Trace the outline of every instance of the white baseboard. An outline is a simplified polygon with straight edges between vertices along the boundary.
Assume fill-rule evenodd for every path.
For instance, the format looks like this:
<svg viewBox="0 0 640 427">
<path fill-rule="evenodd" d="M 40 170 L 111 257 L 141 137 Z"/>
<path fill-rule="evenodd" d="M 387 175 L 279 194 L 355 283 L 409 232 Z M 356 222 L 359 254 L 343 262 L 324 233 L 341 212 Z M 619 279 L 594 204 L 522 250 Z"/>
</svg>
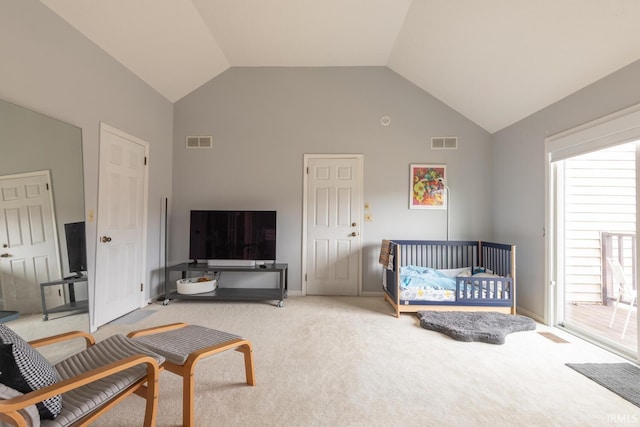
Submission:
<svg viewBox="0 0 640 427">
<path fill-rule="evenodd" d="M 368 297 L 384 297 L 384 294 L 386 294 L 382 291 L 363 291 L 361 296 Z"/>
<path fill-rule="evenodd" d="M 361 296 L 366 297 L 384 297 L 384 292 L 363 292 Z M 297 297 L 307 296 L 302 293 L 302 291 L 301 290 L 288 290 L 288 296 Z"/>
</svg>

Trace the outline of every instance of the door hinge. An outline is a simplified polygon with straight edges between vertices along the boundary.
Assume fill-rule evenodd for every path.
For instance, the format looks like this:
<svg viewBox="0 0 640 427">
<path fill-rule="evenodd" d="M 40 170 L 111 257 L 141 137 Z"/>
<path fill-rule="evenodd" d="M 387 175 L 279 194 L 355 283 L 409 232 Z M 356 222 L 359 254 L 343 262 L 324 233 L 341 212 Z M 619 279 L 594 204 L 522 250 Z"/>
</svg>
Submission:
<svg viewBox="0 0 640 427">
<path fill-rule="evenodd" d="M 144 164 L 146 167 L 147 163 L 147 158 L 145 155 L 144 160 Z"/>
<path fill-rule="evenodd" d="M 306 173 L 308 176 L 309 172 L 309 167 L 306 167 Z"/>
<path fill-rule="evenodd" d="M 46 190 L 49 191 L 49 183 L 44 184 L 46 185 Z"/>
<path fill-rule="evenodd" d="M 307 282 L 307 273 L 305 273 L 304 277 L 304 281 Z"/>
<path fill-rule="evenodd" d="M 62 295 L 61 296 L 61 291 L 62 290 L 58 289 L 59 296 L 61 297 Z"/>
<path fill-rule="evenodd" d="M 140 285 L 140 292 L 143 292 L 144 286 L 144 285 L 142 282 Z"/>
</svg>

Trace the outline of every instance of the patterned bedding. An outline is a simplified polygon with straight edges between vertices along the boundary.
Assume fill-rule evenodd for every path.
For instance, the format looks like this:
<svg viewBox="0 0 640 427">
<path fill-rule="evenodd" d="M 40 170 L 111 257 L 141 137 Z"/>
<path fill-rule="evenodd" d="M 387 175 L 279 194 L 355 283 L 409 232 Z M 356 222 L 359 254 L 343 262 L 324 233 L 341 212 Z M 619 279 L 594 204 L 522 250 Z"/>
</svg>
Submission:
<svg viewBox="0 0 640 427">
<path fill-rule="evenodd" d="M 457 269 L 439 270 L 421 266 L 410 265 L 401 267 L 400 274 L 401 281 L 400 286 L 400 300 L 440 301 L 445 302 L 465 298 L 502 298 L 502 283 L 489 279 L 499 277 L 492 272 L 483 268 L 473 268 L 469 267 Z M 455 297 L 458 292 L 458 298 Z"/>
</svg>

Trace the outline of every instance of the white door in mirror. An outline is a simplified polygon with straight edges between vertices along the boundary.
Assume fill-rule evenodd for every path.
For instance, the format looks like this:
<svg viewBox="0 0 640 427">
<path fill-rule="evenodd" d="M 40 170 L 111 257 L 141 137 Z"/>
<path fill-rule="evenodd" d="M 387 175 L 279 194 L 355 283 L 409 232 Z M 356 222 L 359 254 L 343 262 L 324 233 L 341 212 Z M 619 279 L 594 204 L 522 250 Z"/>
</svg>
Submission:
<svg viewBox="0 0 640 427">
<path fill-rule="evenodd" d="M 3 247 L 0 254 L 0 276 L 2 303 L 2 309 L 19 311 L 23 314 L 42 312 L 41 296 L 39 283 L 61 279 L 57 234 L 55 228 L 51 182 L 49 170 L 36 172 L 0 177 L 0 242 Z M 60 285 L 44 288 L 47 306 L 55 307 L 65 303 Z"/>
</svg>

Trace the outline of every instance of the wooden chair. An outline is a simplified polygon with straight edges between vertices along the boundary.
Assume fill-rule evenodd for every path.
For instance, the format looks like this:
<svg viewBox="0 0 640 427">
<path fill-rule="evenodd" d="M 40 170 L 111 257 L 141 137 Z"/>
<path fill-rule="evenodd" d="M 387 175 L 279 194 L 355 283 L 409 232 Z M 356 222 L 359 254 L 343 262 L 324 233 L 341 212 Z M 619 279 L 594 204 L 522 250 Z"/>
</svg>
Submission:
<svg viewBox="0 0 640 427">
<path fill-rule="evenodd" d="M 52 366 L 59 377 L 55 383 L 23 394 L 4 386 L 2 390 L 11 392 L 0 399 L 0 419 L 16 426 L 38 425 L 47 426 L 88 425 L 126 397 L 134 393 L 146 399 L 144 426 L 154 426 L 156 422 L 156 415 L 158 396 L 158 377 L 164 358 L 141 346 L 130 339 L 121 335 L 115 335 L 97 343 L 92 335 L 85 332 L 75 331 L 24 343 L 27 347 L 36 348 L 73 339 L 85 339 L 86 349 Z M 40 419 L 34 405 L 62 394 L 60 413 L 53 419 Z"/>
</svg>

